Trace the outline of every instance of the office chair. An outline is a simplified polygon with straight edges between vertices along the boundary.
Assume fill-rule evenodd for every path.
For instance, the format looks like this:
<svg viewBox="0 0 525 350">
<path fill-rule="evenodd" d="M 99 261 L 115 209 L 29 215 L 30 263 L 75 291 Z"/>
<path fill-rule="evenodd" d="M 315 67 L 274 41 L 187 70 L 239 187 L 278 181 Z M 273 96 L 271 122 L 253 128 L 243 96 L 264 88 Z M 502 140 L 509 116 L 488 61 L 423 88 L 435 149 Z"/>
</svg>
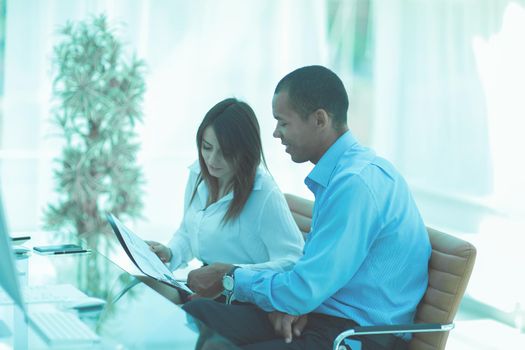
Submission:
<svg viewBox="0 0 525 350">
<path fill-rule="evenodd" d="M 310 200 L 294 195 L 287 193 L 284 195 L 293 217 L 304 237 L 310 232 L 311 226 L 312 215 L 314 202 Z"/>
<path fill-rule="evenodd" d="M 356 327 L 343 332 L 334 340 L 333 350 L 351 349 L 343 343 L 344 339 L 360 335 L 414 333 L 409 345 L 409 350 L 444 350 L 449 332 L 454 326 L 453 321 L 469 280 L 474 264 L 476 256 L 476 248 L 471 244 L 463 240 L 431 228 L 427 228 L 432 249 L 432 253 L 429 263 L 429 283 L 426 291 L 417 308 L 414 324 L 403 325 L 373 326 Z M 313 205 L 312 201 L 290 194 L 285 194 L 288 205 L 297 224 L 305 236 L 310 230 Z"/>
</svg>

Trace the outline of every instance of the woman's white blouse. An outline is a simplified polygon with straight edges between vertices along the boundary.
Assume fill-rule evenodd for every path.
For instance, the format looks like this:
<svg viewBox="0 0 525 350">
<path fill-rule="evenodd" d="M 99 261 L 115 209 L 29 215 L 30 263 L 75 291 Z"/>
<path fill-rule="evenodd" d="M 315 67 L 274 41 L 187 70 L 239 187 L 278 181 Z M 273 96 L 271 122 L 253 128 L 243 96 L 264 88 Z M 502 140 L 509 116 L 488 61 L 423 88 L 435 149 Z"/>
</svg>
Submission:
<svg viewBox="0 0 525 350">
<path fill-rule="evenodd" d="M 223 224 L 222 220 L 233 198 L 233 193 L 229 193 L 206 209 L 208 189 L 204 181 L 200 183 L 192 203 L 189 203 L 200 171 L 199 165 L 197 161 L 190 168 L 190 175 L 186 188 L 183 221 L 168 245 L 172 251 L 172 259 L 169 264 L 170 269 L 175 270 L 195 258 L 207 264 L 218 262 L 227 263 L 247 268 L 258 269 L 288 270 L 297 261 L 302 254 L 304 242 L 301 234 L 293 218 L 283 195 L 270 175 L 260 167 L 257 171 L 253 190 L 239 216 Z"/>
</svg>

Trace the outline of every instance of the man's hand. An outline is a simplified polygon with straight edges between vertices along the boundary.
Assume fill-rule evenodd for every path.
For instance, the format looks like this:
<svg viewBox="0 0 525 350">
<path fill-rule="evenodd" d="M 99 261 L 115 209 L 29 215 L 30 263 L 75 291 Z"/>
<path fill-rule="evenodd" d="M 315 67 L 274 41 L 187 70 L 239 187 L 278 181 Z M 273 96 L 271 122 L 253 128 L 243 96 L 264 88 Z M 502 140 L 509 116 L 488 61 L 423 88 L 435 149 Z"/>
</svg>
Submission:
<svg viewBox="0 0 525 350">
<path fill-rule="evenodd" d="M 277 334 L 283 337 L 286 343 L 290 343 L 294 336 L 299 337 L 304 329 L 307 323 L 307 315 L 303 315 L 295 316 L 275 311 L 268 314 L 268 317 L 274 329 Z"/>
<path fill-rule="evenodd" d="M 153 241 L 145 241 L 149 246 L 151 251 L 155 253 L 163 263 L 166 263 L 170 261 L 172 257 L 172 253 L 170 248 L 163 245 L 163 244 Z"/>
<path fill-rule="evenodd" d="M 230 264 L 216 263 L 191 271 L 188 276 L 187 283 L 189 288 L 201 296 L 211 298 L 217 297 L 223 290 L 222 279 L 225 274 L 234 267 Z"/>
</svg>

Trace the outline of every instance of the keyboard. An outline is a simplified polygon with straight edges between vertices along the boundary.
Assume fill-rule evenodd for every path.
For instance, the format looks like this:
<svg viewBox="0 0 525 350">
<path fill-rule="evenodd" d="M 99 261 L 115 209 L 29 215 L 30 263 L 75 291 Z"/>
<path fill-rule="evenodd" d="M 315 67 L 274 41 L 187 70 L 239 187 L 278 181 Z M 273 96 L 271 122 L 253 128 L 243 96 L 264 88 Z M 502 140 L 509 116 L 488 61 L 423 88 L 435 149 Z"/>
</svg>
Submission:
<svg viewBox="0 0 525 350">
<path fill-rule="evenodd" d="M 87 298 L 87 295 L 71 284 L 60 284 L 56 285 L 47 285 L 23 287 L 22 292 L 24 302 L 29 304 L 36 303 L 72 302 Z M 12 302 L 10 298 L 7 294 L 0 291 L 0 305 L 5 304 L 11 304 Z"/>
<path fill-rule="evenodd" d="M 91 344 L 100 341 L 99 336 L 95 333 L 73 313 L 58 311 L 47 311 L 43 312 L 31 312 L 29 315 L 30 322 L 35 329 L 50 346 L 62 346 L 85 345 Z"/>
</svg>

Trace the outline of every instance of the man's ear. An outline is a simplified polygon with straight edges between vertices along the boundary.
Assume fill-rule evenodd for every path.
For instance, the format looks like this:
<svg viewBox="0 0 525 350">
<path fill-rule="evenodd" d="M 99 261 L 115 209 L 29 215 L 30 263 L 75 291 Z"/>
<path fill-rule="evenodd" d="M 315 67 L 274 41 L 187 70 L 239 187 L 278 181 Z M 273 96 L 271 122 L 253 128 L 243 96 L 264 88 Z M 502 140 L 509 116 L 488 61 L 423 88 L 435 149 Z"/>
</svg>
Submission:
<svg viewBox="0 0 525 350">
<path fill-rule="evenodd" d="M 316 126 L 323 128 L 327 128 L 326 127 L 331 125 L 331 119 L 327 112 L 323 109 L 317 109 L 314 113 L 314 115 Z"/>
</svg>

